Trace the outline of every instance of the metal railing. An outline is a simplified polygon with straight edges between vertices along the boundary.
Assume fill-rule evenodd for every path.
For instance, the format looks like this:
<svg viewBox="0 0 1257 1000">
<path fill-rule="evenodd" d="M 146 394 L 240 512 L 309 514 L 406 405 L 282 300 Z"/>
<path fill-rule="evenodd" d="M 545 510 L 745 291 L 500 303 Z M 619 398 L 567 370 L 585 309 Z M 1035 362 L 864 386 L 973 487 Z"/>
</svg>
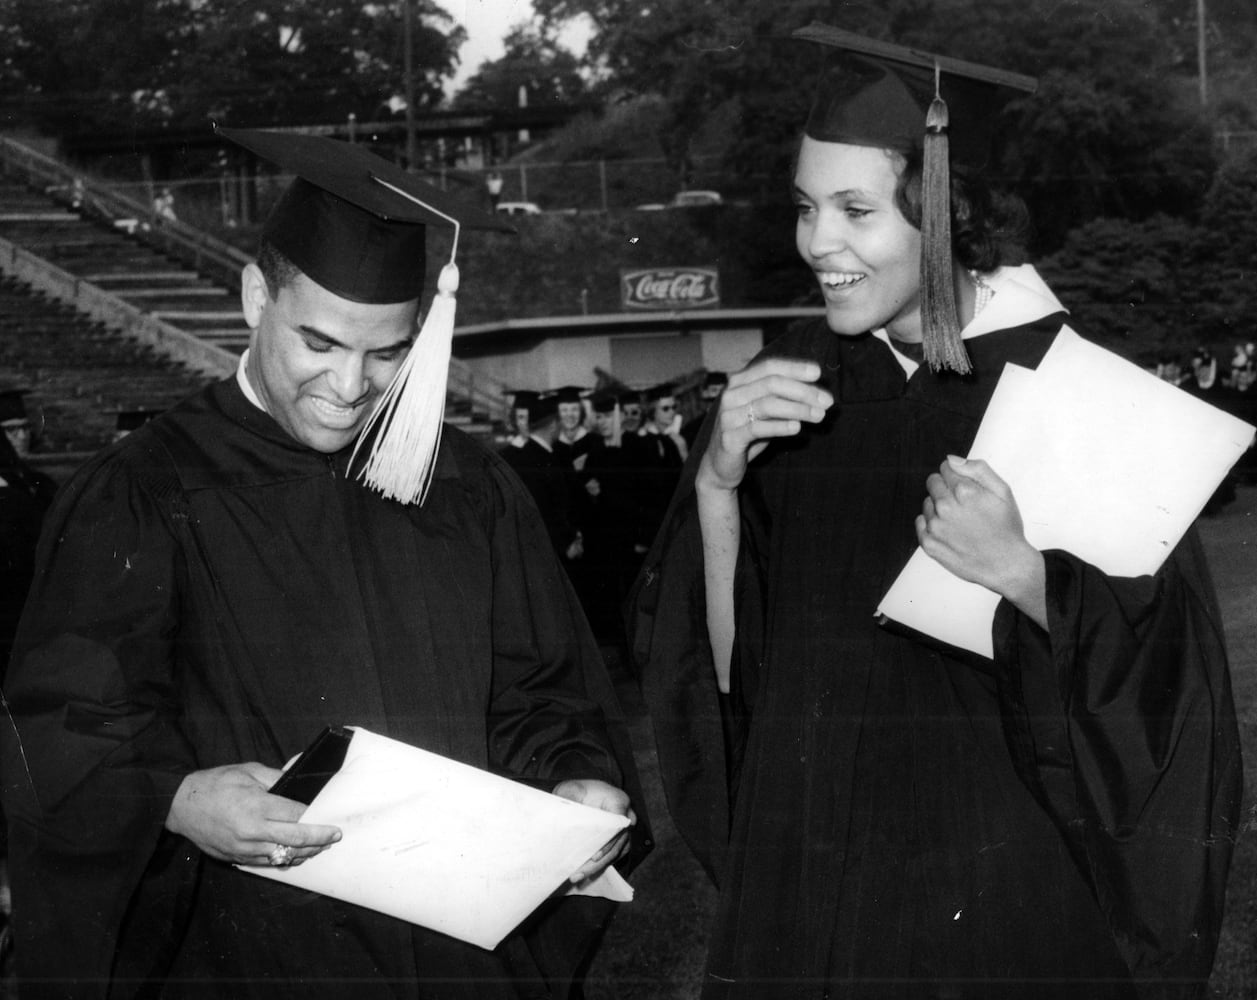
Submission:
<svg viewBox="0 0 1257 1000">
<path fill-rule="evenodd" d="M 144 203 L 85 176 L 71 167 L 7 137 L 0 137 L 0 165 L 5 173 L 43 191 L 56 201 L 85 215 L 116 225 L 121 224 L 140 241 L 185 263 L 212 280 L 234 290 L 239 290 L 240 270 L 252 259 L 239 249 L 200 230 L 178 221 L 161 217 L 152 204 Z"/>
<path fill-rule="evenodd" d="M 109 327 L 133 336 L 166 356 L 208 376 L 221 378 L 235 370 L 236 356 L 141 310 L 110 293 L 61 269 L 54 264 L 7 240 L 0 238 L 0 272 L 11 275 L 56 300 L 65 303 Z"/>
</svg>

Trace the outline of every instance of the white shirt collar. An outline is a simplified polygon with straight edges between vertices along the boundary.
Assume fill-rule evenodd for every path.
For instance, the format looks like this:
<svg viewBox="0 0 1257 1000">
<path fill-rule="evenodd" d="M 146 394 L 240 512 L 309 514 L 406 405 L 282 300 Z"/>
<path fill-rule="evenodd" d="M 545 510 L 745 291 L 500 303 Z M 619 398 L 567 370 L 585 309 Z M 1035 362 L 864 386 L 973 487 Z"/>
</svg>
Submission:
<svg viewBox="0 0 1257 1000">
<path fill-rule="evenodd" d="M 249 355 L 249 350 L 247 347 L 240 357 L 236 371 L 236 378 L 239 386 L 248 401 L 261 411 L 267 412 L 265 406 L 251 384 L 246 371 Z"/>
<path fill-rule="evenodd" d="M 993 292 L 990 302 L 961 332 L 962 339 L 967 340 L 992 332 L 1029 323 L 1056 312 L 1065 311 L 1063 306 L 1030 264 L 1013 267 L 1003 267 L 981 277 Z M 920 364 L 898 350 L 884 328 L 873 331 L 873 335 L 888 346 L 908 377 L 915 373 Z"/>
</svg>

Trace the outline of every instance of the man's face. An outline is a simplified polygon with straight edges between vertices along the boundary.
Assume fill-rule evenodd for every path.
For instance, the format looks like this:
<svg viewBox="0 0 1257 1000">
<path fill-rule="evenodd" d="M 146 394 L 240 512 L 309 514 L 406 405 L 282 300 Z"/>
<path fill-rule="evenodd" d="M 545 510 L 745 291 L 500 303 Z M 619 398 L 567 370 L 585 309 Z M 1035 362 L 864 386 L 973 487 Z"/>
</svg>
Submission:
<svg viewBox="0 0 1257 1000">
<path fill-rule="evenodd" d="M 668 396 L 659 399 L 653 404 L 652 415 L 652 421 L 658 429 L 665 429 L 671 424 L 676 412 L 676 403 L 674 397 Z"/>
<path fill-rule="evenodd" d="M 30 450 L 31 436 L 30 423 L 26 420 L 11 420 L 4 423 L 3 427 L 5 434 L 14 450 L 21 457 L 27 456 Z"/>
<path fill-rule="evenodd" d="M 527 437 L 530 432 L 530 410 L 526 407 L 516 407 L 513 412 L 515 431 L 522 436 Z"/>
<path fill-rule="evenodd" d="M 638 403 L 630 402 L 622 405 L 622 429 L 626 432 L 634 432 L 640 427 L 642 420 L 642 406 Z"/>
<path fill-rule="evenodd" d="M 562 429 L 569 432 L 575 430 L 581 421 L 582 413 L 582 405 L 578 402 L 559 402 L 558 407 L 558 420 Z"/>
<path fill-rule="evenodd" d="M 366 304 L 340 298 L 301 274 L 270 299 L 261 270 L 251 264 L 244 271 L 242 297 L 246 321 L 252 329 L 247 374 L 265 409 L 292 438 L 313 449 L 329 455 L 351 444 L 404 359 L 415 333 L 418 303 Z"/>
<path fill-rule="evenodd" d="M 601 412 L 595 410 L 594 417 L 595 428 L 600 437 L 606 441 L 610 441 L 614 435 L 614 411 Z"/>
</svg>

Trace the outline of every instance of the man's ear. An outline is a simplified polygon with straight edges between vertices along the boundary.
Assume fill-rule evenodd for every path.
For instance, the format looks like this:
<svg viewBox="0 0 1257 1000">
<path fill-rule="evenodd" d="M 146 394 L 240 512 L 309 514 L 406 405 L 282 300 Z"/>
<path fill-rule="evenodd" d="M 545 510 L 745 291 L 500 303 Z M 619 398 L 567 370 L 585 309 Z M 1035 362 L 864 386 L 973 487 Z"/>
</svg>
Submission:
<svg viewBox="0 0 1257 1000">
<path fill-rule="evenodd" d="M 242 269 L 241 288 L 241 301 L 245 321 L 250 329 L 256 329 L 259 325 L 262 313 L 266 307 L 270 298 L 267 283 L 257 263 L 250 263 Z"/>
</svg>

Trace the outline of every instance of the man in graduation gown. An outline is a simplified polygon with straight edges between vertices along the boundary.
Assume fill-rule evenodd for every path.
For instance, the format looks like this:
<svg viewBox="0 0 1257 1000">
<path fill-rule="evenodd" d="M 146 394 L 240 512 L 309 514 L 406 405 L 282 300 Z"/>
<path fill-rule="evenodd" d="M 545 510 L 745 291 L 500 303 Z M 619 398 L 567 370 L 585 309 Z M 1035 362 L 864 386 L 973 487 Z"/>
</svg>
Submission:
<svg viewBox="0 0 1257 1000">
<path fill-rule="evenodd" d="M 827 296 L 827 316 L 778 340 L 726 389 L 718 416 L 709 422 L 635 587 L 629 637 L 654 723 L 667 799 L 678 828 L 721 887 L 703 991 L 706 998 L 1140 998 L 1203 996 L 1218 936 L 1226 877 L 1237 830 L 1241 771 L 1238 736 L 1219 613 L 1199 541 L 1191 530 L 1152 577 L 1113 578 L 1065 551 L 1041 552 L 1044 606 L 1029 613 L 1005 598 L 995 615 L 990 661 L 881 624 L 875 609 L 917 546 L 948 456 L 966 456 L 1005 364 L 1035 368 L 1063 325 L 1064 309 L 1030 266 L 985 269 L 967 282 L 962 337 L 970 371 L 934 371 L 882 328 L 846 330 L 842 285 Z M 721 589 L 710 586 L 721 553 L 708 543 L 707 498 L 694 480 L 714 436 L 787 419 L 798 424 L 747 464 L 732 501 L 736 562 L 728 591 L 735 631 L 719 630 Z M 830 195 L 859 185 L 859 178 L 808 174 L 796 183 L 801 205 L 845 234 L 863 223 L 861 214 L 842 215 L 848 196 L 861 208 L 884 205 L 870 194 Z M 876 154 L 896 143 L 879 131 L 897 71 L 874 72 L 864 60 L 858 65 L 868 92 L 842 78 L 834 102 L 872 93 L 858 120 Z M 790 373 L 792 396 L 817 410 L 739 401 Z M 828 119 L 808 124 L 806 143 L 857 143 L 828 137 Z M 925 108 L 911 102 L 905 132 L 919 131 Z M 938 84 L 927 61 L 924 104 Z"/>
<path fill-rule="evenodd" d="M 436 997 L 574 996 L 581 964 L 608 912 L 602 899 L 550 903 L 493 953 L 367 910 L 239 871 L 233 864 L 297 864 L 336 845 L 339 830 L 299 823 L 303 806 L 267 793 L 283 765 L 329 724 L 357 726 L 614 811 L 629 813 L 637 785 L 625 732 L 595 645 L 525 488 L 496 455 L 451 428 L 441 437 L 430 488 L 421 505 L 387 499 L 355 479 L 350 446 L 413 339 L 422 284 L 424 223 L 471 215 L 367 152 L 330 140 L 235 131 L 230 138 L 298 175 L 266 224 L 258 262 L 244 269 L 242 301 L 253 336 L 236 374 L 182 403 L 94 458 L 68 483 L 49 517 L 5 692 L 11 717 L 3 749 L 3 791 L 12 837 L 18 972 L 23 996 Z M 431 212 L 378 187 L 381 174 L 433 208 Z M 592 875 L 624 846 L 618 844 L 580 871 Z"/>
<path fill-rule="evenodd" d="M 519 391 L 514 394 L 513 406 L 517 431 L 507 442 L 500 453 L 505 462 L 514 470 L 534 499 L 555 549 L 566 564 L 579 557 L 578 529 L 571 518 L 572 496 L 568 472 L 556 455 L 550 439 L 542 430 L 555 416 L 554 398 L 529 391 Z"/>
</svg>

